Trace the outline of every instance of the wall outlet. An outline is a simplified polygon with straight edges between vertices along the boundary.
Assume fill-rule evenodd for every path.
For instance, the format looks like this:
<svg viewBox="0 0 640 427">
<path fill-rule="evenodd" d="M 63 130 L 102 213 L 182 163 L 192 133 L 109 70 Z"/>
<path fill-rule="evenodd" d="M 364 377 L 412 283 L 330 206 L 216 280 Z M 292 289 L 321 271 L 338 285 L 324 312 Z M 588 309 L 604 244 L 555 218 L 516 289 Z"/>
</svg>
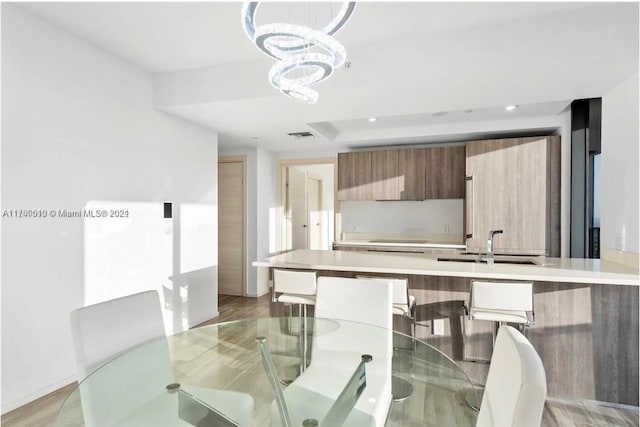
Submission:
<svg viewBox="0 0 640 427">
<path fill-rule="evenodd" d="M 444 319 L 435 319 L 431 322 L 433 322 L 433 326 L 432 331 L 433 331 L 433 335 L 437 335 L 441 336 L 444 335 Z"/>
</svg>

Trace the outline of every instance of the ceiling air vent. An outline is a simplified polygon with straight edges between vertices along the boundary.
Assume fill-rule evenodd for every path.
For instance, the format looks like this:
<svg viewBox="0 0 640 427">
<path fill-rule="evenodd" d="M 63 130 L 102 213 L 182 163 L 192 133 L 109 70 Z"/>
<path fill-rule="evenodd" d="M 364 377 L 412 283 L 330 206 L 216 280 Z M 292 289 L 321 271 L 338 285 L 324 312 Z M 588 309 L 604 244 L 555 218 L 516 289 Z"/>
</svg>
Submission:
<svg viewBox="0 0 640 427">
<path fill-rule="evenodd" d="M 307 131 L 301 131 L 303 132 L 298 132 L 288 133 L 288 135 L 293 137 L 296 138 L 301 138 L 314 137 L 316 136 L 312 133 Z"/>
</svg>

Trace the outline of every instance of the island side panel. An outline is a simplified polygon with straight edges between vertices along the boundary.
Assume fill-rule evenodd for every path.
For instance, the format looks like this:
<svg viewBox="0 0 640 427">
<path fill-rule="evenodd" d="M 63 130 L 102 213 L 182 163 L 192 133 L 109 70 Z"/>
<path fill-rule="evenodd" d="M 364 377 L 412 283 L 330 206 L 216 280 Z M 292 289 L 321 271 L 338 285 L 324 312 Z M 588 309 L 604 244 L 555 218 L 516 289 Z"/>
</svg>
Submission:
<svg viewBox="0 0 640 427">
<path fill-rule="evenodd" d="M 624 404 L 638 406 L 639 398 L 639 296 L 639 288 L 630 286 L 592 286 L 592 297 L 593 335 L 594 369 L 596 389 L 595 400 L 613 401 Z"/>
</svg>

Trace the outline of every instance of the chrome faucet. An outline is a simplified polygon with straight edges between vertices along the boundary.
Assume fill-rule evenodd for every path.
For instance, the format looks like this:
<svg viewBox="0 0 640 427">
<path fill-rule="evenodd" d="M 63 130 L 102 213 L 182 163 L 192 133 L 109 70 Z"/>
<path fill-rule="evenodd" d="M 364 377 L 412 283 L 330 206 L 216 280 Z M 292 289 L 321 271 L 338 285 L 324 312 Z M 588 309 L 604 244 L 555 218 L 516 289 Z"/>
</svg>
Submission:
<svg viewBox="0 0 640 427">
<path fill-rule="evenodd" d="M 487 244 L 487 251 L 486 255 L 484 259 L 487 263 L 488 265 L 492 265 L 494 264 L 493 241 L 495 235 L 498 234 L 502 234 L 503 230 L 499 229 L 501 230 L 490 230 L 488 235 Z"/>
</svg>

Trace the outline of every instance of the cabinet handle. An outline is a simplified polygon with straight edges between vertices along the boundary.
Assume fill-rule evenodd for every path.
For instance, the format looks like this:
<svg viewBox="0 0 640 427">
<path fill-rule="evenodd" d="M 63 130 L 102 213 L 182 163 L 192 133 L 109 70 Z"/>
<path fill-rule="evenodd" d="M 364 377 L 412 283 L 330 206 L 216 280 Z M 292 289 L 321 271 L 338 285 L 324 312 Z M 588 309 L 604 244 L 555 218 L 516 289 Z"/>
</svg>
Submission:
<svg viewBox="0 0 640 427">
<path fill-rule="evenodd" d="M 466 201 L 467 205 L 465 214 L 466 216 L 466 231 L 467 229 L 466 239 L 473 239 L 474 223 L 474 182 L 473 175 L 469 176 L 466 176 Z"/>
</svg>

